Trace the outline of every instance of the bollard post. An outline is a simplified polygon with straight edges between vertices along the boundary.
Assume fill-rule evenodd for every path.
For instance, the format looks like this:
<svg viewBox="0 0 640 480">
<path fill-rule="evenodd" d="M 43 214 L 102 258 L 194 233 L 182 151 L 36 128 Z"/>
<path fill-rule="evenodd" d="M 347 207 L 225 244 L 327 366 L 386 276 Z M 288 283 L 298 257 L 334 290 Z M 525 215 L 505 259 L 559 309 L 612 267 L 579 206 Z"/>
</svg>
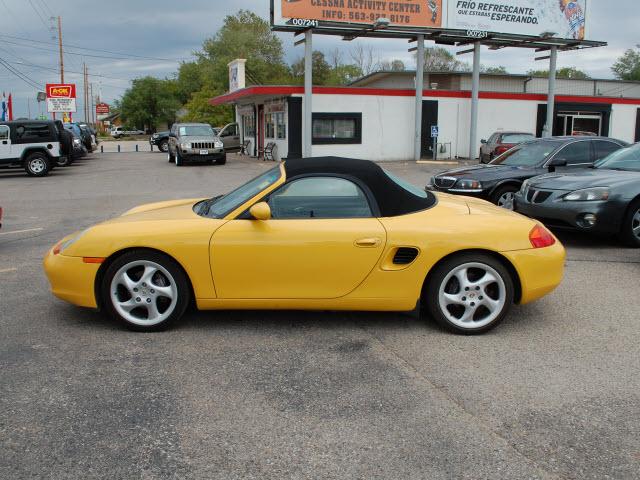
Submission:
<svg viewBox="0 0 640 480">
<path fill-rule="evenodd" d="M 138 144 L 136 144 L 135 147 L 135 151 L 138 152 L 139 151 Z"/>
<path fill-rule="evenodd" d="M 117 146 L 117 152 L 120 153 L 121 147 L 119 143 Z"/>
<path fill-rule="evenodd" d="M 104 145 L 102 145 L 100 146 L 101 152 L 102 153 L 104 153 Z"/>
<path fill-rule="evenodd" d="M 150 151 L 153 152 L 153 144 L 150 144 Z"/>
</svg>

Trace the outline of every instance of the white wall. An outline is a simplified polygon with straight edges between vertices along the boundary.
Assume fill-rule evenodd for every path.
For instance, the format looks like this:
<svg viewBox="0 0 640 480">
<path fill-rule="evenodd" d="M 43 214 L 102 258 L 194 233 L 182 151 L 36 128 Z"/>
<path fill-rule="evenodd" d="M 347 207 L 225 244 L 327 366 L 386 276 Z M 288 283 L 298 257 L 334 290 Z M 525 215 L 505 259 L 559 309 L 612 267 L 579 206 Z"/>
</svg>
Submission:
<svg viewBox="0 0 640 480">
<path fill-rule="evenodd" d="M 330 95 L 314 94 L 313 99 L 313 112 L 362 112 L 362 143 L 349 145 L 313 145 L 312 150 L 314 156 L 334 155 L 373 160 L 408 160 L 413 159 L 414 113 L 415 97 L 372 96 L 368 95 Z"/>
<path fill-rule="evenodd" d="M 614 104 L 612 107 L 609 136 L 631 143 L 635 141 L 636 118 L 639 105 L 626 105 Z"/>
</svg>

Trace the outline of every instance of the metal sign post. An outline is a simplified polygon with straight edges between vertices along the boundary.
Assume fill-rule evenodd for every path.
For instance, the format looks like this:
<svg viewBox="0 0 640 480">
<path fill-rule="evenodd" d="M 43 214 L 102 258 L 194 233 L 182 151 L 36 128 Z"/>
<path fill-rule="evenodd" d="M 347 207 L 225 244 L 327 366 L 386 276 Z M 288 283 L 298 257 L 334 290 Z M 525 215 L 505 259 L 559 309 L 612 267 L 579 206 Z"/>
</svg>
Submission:
<svg viewBox="0 0 640 480">
<path fill-rule="evenodd" d="M 433 161 L 437 161 L 437 142 L 439 134 L 439 128 L 437 125 L 433 125 L 432 127 L 431 125 L 431 135 L 433 142 Z"/>
<path fill-rule="evenodd" d="M 304 81 L 304 153 L 303 157 L 307 158 L 312 156 L 312 111 L 312 92 L 313 84 L 312 80 L 313 64 L 312 56 L 313 52 L 312 47 L 312 30 L 310 29 L 305 32 L 305 50 Z"/>
</svg>

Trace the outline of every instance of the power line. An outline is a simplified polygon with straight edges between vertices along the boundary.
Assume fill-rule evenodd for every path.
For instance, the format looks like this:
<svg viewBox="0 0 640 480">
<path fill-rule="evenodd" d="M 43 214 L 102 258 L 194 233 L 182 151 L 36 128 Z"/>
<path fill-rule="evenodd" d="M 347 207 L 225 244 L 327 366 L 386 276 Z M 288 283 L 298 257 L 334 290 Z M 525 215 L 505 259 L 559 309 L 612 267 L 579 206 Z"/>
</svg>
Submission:
<svg viewBox="0 0 640 480">
<path fill-rule="evenodd" d="M 0 65 L 4 66 L 7 70 L 31 86 L 40 90 L 43 88 L 43 85 L 36 82 L 19 70 L 13 67 L 2 58 L 0 58 Z"/>
<path fill-rule="evenodd" d="M 109 58 L 120 59 L 135 58 L 159 61 L 175 62 L 185 60 L 182 58 L 176 59 L 172 59 L 157 57 L 145 56 L 127 53 L 118 52 L 102 49 L 98 49 L 66 44 L 66 43 L 62 46 L 66 49 L 70 48 L 80 50 L 108 53 L 113 55 L 117 55 L 122 58 L 96 56 L 99 58 Z M 14 40 L 18 40 L 49 45 L 57 45 L 55 43 L 29 39 L 27 38 L 1 34 L 0 37 L 9 38 Z M 66 52 L 77 55 L 93 56 L 88 54 Z M 34 48 L 39 48 L 32 45 L 22 45 Z M 13 44 L 20 45 L 18 42 Z"/>
<path fill-rule="evenodd" d="M 34 10 L 47 30 L 49 29 L 49 27 L 43 17 L 39 10 L 37 9 L 36 8 L 32 0 L 29 0 L 29 2 L 33 10 Z"/>
</svg>

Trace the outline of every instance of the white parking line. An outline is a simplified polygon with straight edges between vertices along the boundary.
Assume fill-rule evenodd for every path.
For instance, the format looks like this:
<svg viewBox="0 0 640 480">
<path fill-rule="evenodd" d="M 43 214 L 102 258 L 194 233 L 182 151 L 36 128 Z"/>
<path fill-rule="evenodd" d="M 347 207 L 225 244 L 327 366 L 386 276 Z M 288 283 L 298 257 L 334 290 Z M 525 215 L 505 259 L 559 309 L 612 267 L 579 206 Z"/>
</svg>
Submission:
<svg viewBox="0 0 640 480">
<path fill-rule="evenodd" d="M 6 273 L 13 272 L 17 271 L 17 268 L 8 268 L 4 269 L 0 269 L 0 274 L 2 273 Z"/>
<path fill-rule="evenodd" d="M 44 228 L 34 228 L 30 229 L 26 229 L 14 231 L 4 232 L 0 232 L 0 236 L 5 235 L 15 234 L 31 232 L 40 231 L 44 230 Z"/>
</svg>

